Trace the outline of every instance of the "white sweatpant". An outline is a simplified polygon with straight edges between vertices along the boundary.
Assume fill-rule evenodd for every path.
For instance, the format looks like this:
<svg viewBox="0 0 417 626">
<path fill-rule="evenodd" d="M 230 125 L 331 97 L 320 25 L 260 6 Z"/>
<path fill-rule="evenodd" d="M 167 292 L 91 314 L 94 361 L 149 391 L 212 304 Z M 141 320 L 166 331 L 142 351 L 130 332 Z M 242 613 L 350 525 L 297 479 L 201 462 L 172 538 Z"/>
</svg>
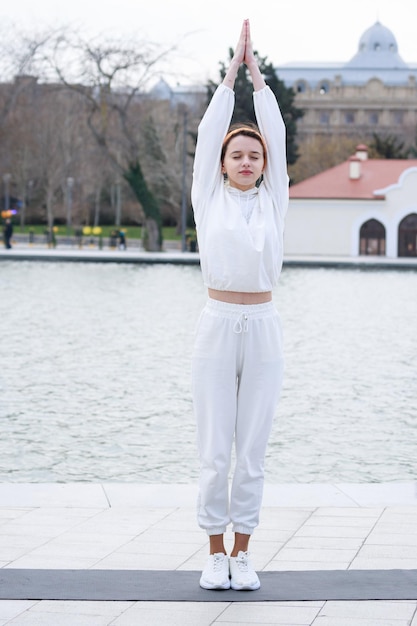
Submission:
<svg viewBox="0 0 417 626">
<path fill-rule="evenodd" d="M 258 523 L 263 491 L 265 453 L 282 386 L 283 372 L 282 333 L 278 312 L 272 302 L 252 305 L 236 305 L 209 299 L 199 319 L 193 354 L 192 373 L 193 399 L 200 459 L 200 479 L 197 517 L 199 525 L 210 535 L 223 534 L 231 521 L 233 532 L 251 534 Z M 229 503 L 229 489 L 228 480 L 233 440 L 235 440 L 236 460 Z"/>
</svg>

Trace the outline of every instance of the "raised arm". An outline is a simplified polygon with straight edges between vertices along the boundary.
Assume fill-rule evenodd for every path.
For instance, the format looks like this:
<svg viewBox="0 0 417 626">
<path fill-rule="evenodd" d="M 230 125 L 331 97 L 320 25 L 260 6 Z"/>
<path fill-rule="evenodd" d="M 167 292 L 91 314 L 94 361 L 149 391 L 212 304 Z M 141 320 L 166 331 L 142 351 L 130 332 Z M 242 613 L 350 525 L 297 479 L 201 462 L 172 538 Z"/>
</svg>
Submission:
<svg viewBox="0 0 417 626">
<path fill-rule="evenodd" d="M 266 185 L 275 198 L 281 214 L 284 215 L 287 209 L 288 201 L 288 181 L 286 157 L 286 131 L 283 119 L 275 96 L 265 82 L 259 68 L 258 63 L 253 51 L 249 22 L 246 28 L 246 41 L 244 61 L 250 71 L 254 89 L 254 99 L 255 113 L 258 126 L 267 144 L 268 155 L 266 168 L 264 174 L 264 180 Z"/>
<path fill-rule="evenodd" d="M 207 196 L 213 189 L 218 179 L 221 175 L 221 166 L 220 161 L 222 142 L 228 130 L 232 116 L 235 102 L 235 98 L 233 90 L 237 74 L 240 66 L 244 60 L 247 36 L 248 20 L 244 20 L 236 49 L 223 81 L 216 90 L 208 107 L 199 125 L 194 163 L 192 195 L 194 210 L 196 212 L 201 203 L 201 199 Z"/>
<path fill-rule="evenodd" d="M 259 91 L 267 86 L 262 75 L 259 68 L 257 60 L 254 54 L 253 49 L 250 31 L 250 27 L 249 20 L 245 20 L 246 24 L 246 38 L 245 53 L 243 61 L 248 68 L 252 79 L 253 86 L 255 91 Z"/>
<path fill-rule="evenodd" d="M 245 57 L 246 49 L 247 36 L 249 27 L 249 20 L 244 20 L 241 31 L 238 43 L 235 50 L 234 55 L 230 63 L 229 67 L 223 80 L 223 85 L 230 88 L 230 89 L 234 89 L 235 82 L 240 65 L 244 62 Z"/>
</svg>

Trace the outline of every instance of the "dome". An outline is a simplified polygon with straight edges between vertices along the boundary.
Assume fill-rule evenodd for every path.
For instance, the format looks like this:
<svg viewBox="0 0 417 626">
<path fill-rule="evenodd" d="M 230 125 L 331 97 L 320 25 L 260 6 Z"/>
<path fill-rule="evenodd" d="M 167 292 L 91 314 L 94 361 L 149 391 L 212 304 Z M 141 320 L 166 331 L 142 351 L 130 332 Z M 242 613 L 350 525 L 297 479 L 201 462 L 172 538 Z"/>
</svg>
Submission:
<svg viewBox="0 0 417 626">
<path fill-rule="evenodd" d="M 172 95 L 172 91 L 170 87 L 166 81 L 162 77 L 156 85 L 152 88 L 150 93 L 156 98 L 162 100 L 170 100 Z"/>
<path fill-rule="evenodd" d="M 375 24 L 364 32 L 360 39 L 357 53 L 346 66 L 353 68 L 381 68 L 385 69 L 400 68 L 408 68 L 407 64 L 403 61 L 398 52 L 398 47 L 396 39 L 392 32 L 378 21 Z"/>
</svg>

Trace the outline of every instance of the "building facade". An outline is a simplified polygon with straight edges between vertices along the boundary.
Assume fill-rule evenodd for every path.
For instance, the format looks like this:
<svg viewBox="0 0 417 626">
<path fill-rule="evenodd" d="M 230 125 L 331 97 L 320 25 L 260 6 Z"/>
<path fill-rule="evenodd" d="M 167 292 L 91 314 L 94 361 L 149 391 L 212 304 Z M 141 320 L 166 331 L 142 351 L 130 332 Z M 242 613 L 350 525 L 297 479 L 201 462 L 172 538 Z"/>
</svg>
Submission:
<svg viewBox="0 0 417 626">
<path fill-rule="evenodd" d="M 417 124 L 417 65 L 407 64 L 400 56 L 396 39 L 391 31 L 377 21 L 373 26 L 366 30 L 360 39 L 357 52 L 350 61 L 344 64 L 312 64 L 300 63 L 284 65 L 276 68 L 277 74 L 287 87 L 292 87 L 296 94 L 295 104 L 304 111 L 304 117 L 298 121 L 297 128 L 298 136 L 301 142 L 315 135 L 338 135 L 360 137 L 365 141 L 375 133 L 379 135 L 394 135 L 405 140 L 406 144 L 414 142 Z"/>
<path fill-rule="evenodd" d="M 286 255 L 346 256 L 353 257 L 361 255 L 385 255 L 392 258 L 401 257 L 417 257 L 417 160 L 399 160 L 369 159 L 366 145 L 360 145 L 354 155 L 347 161 L 290 187 L 289 209 L 286 221 L 284 250 Z"/>
</svg>

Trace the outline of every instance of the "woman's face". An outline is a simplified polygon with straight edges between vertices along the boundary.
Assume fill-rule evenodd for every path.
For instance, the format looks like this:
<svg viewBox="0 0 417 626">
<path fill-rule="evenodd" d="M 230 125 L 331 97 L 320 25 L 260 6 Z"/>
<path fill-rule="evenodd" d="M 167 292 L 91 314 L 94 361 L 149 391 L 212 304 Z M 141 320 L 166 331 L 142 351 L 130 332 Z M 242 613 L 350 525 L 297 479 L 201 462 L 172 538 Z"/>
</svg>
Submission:
<svg viewBox="0 0 417 626">
<path fill-rule="evenodd" d="M 253 188 L 264 170 L 264 164 L 263 147 L 260 141 L 254 138 L 243 135 L 237 135 L 231 139 L 227 146 L 226 151 L 222 165 L 222 172 L 227 174 L 230 185 L 243 191 Z"/>
</svg>

